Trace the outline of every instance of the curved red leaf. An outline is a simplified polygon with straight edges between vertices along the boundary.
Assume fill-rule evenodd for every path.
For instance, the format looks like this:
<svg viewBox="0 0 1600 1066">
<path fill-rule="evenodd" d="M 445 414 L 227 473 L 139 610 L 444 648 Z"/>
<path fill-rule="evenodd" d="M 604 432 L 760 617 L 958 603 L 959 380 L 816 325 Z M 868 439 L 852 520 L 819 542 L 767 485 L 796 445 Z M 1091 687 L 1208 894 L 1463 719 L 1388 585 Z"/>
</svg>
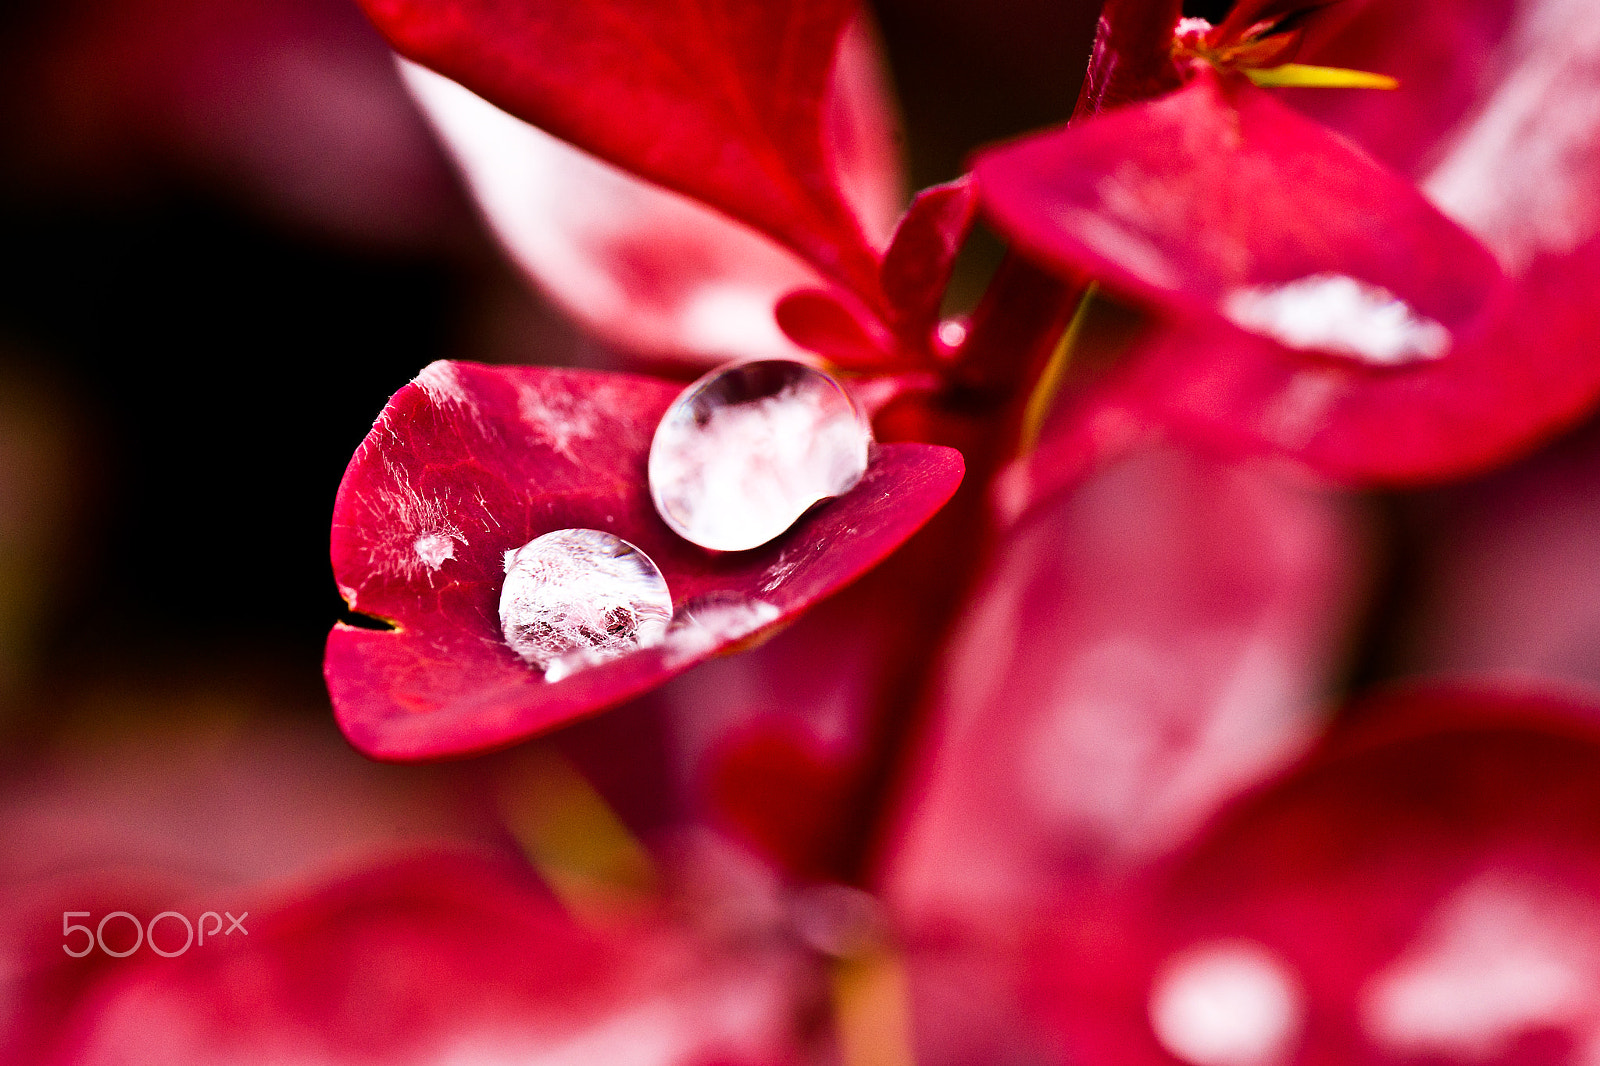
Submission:
<svg viewBox="0 0 1600 1066">
<path fill-rule="evenodd" d="M 667 929 L 646 924 L 623 935 L 580 927 L 519 871 L 460 856 L 439 855 L 369 871 L 283 907 L 257 907 L 240 932 L 194 947 L 177 957 L 131 959 L 67 1021 L 54 1062 L 75 1064 L 263 1062 L 620 1061 L 647 1051 L 651 1062 L 689 1064 L 710 1062 L 781 1063 L 794 1058 L 796 969 L 776 953 L 715 958 Z"/>
<path fill-rule="evenodd" d="M 936 325 L 943 297 L 954 270 L 956 258 L 971 227 L 976 207 L 976 191 L 969 175 L 919 192 L 897 227 L 885 253 L 881 269 L 882 285 L 892 321 L 910 343 L 927 344 Z"/>
<path fill-rule="evenodd" d="M 1397 367 L 1372 367 L 1344 357 L 1313 358 L 1227 326 L 1185 326 L 1164 331 L 1132 366 L 1127 388 L 1135 403 L 1216 443 L 1289 455 L 1328 476 L 1357 484 L 1405 484 L 1440 480 L 1481 470 L 1529 450 L 1581 418 L 1600 398 L 1600 365 L 1593 356 L 1600 343 L 1600 242 L 1599 238 L 1573 255 L 1542 258 L 1516 284 L 1501 291 L 1483 315 L 1483 322 L 1442 357 Z"/>
<path fill-rule="evenodd" d="M 1116 106 L 1152 98 L 1179 87 L 1179 74 L 1169 54 L 1174 28 L 1182 13 L 1182 0 L 1108 0 L 1102 7 L 1091 55 L 1075 110 L 1077 116 L 1092 115 Z"/>
<path fill-rule="evenodd" d="M 714 556 L 670 534 L 650 502 L 644 467 L 655 425 L 680 388 L 660 380 L 576 371 L 436 362 L 393 398 L 348 468 L 336 502 L 332 549 L 335 576 L 350 607 L 396 624 L 390 633 L 340 624 L 329 635 L 325 671 L 337 716 L 351 742 L 370 755 L 397 760 L 449 756 L 506 745 L 649 689 L 667 678 L 754 635 L 722 639 L 702 630 L 550 683 L 518 659 L 501 638 L 497 607 L 505 553 L 548 531 L 565 528 L 603 528 L 639 546 L 658 564 L 678 606 L 713 595 L 766 604 L 760 629 L 769 628 L 861 575 L 917 530 L 953 493 L 963 472 L 959 454 L 948 448 L 889 444 L 878 449 L 862 482 L 846 496 L 815 509 L 779 540 L 750 552 Z"/>
<path fill-rule="evenodd" d="M 750 5 L 717 0 L 611 0 L 599 4 L 535 3 L 509 5 L 489 0 L 366 0 L 363 6 L 400 53 L 446 75 L 507 111 L 615 165 L 717 207 L 780 240 L 827 274 L 876 303 L 876 258 L 835 175 L 828 135 L 828 88 L 840 37 L 860 11 L 854 0 L 810 0 L 780 5 Z"/>
<path fill-rule="evenodd" d="M 775 310 L 776 321 L 787 337 L 802 348 L 822 356 L 839 368 L 868 370 L 882 368 L 895 360 L 897 353 L 896 339 L 868 309 L 838 290 L 800 289 L 788 293 L 778 301 Z"/>
<path fill-rule="evenodd" d="M 1268 92 L 1206 73 L 1170 96 L 983 153 L 975 169 L 983 205 L 1001 232 L 1032 256 L 1068 277 L 1086 274 L 1173 311 L 1219 311 L 1241 290 L 1339 274 L 1386 290 L 1453 333 L 1469 326 L 1501 278 L 1489 253 L 1424 199 L 1415 188 L 1346 142 L 1273 100 Z"/>
<path fill-rule="evenodd" d="M 1435 690 L 1397 694 L 1356 711 L 1365 720 L 1274 786 L 1230 812 L 1182 862 L 1118 904 L 1074 901 L 1040 966 L 1047 1012 L 1075 1054 L 1084 1063 L 1171 1063 L 1173 1054 L 1190 1061 L 1293 1061 L 1299 1063 L 1562 1062 L 1600 1035 L 1600 740 L 1594 704 L 1538 696 Z M 1199 1003 L 1230 1003 L 1208 1021 Z M 1231 1049 L 1231 1057 L 1203 1057 L 1203 1047 Z"/>
</svg>

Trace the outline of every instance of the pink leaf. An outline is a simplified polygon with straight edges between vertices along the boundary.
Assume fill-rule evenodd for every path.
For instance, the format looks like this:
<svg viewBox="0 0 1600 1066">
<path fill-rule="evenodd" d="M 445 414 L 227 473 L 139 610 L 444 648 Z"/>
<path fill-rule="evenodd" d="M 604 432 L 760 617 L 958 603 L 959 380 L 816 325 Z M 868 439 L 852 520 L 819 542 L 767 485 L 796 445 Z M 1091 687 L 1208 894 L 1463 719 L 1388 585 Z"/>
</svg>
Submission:
<svg viewBox="0 0 1600 1066">
<path fill-rule="evenodd" d="M 962 463 L 955 451 L 921 444 L 879 447 L 863 481 L 846 496 L 818 507 L 779 540 L 750 552 L 715 556 L 673 536 L 652 509 L 645 476 L 646 456 L 656 423 L 679 389 L 664 380 L 573 371 L 435 363 L 393 398 L 351 463 L 336 502 L 332 549 L 335 576 L 350 607 L 394 623 L 391 633 L 339 624 L 329 637 L 325 670 L 337 715 L 351 742 L 368 754 L 393 760 L 438 757 L 504 746 L 652 688 L 667 678 L 780 622 L 846 584 L 893 551 L 947 501 L 961 479 Z M 542 534 L 562 528 L 594 528 L 614 533 L 644 550 L 662 571 L 677 607 L 714 597 L 750 608 L 761 624 L 734 637 L 689 628 L 678 638 L 550 683 L 519 659 L 502 640 L 497 611 L 505 553 Z"/>
<path fill-rule="evenodd" d="M 1008 532 L 955 636 L 938 685 L 926 755 L 905 793 L 909 800 L 889 875 L 889 897 L 925 930 L 969 929 L 1006 938 L 1036 917 L 1063 883 L 1119 877 L 1175 849 L 1221 802 L 1303 751 L 1319 727 L 1321 690 L 1333 665 L 1328 652 L 1348 623 L 1358 587 L 1354 518 L 1338 497 L 1289 487 L 1249 467 L 1228 467 L 1171 450 L 1145 447 L 1109 465 L 1069 495 L 1037 508 Z"/>
<path fill-rule="evenodd" d="M 835 173 L 830 142 L 829 82 L 841 36 L 859 12 L 852 0 L 811 0 L 779 6 L 728 3 L 723 0 L 676 0 L 670 3 L 612 0 L 602 4 L 535 3 L 509 6 L 489 0 L 368 0 L 364 7 L 400 53 L 453 79 L 510 113 L 625 170 L 710 204 L 780 240 L 833 279 L 872 299 L 876 292 L 876 256 Z"/>
<path fill-rule="evenodd" d="M 484 213 L 514 259 L 539 286 L 594 333 L 628 349 L 700 363 L 738 358 L 794 357 L 800 354 L 773 322 L 773 307 L 786 291 L 825 284 L 813 269 L 768 237 L 697 200 L 670 191 L 602 161 L 501 110 L 456 83 L 415 64 L 404 63 L 407 84 L 450 149 Z M 870 234 L 887 233 L 902 204 L 901 179 L 891 131 L 882 128 L 896 113 L 878 74 L 881 62 L 874 39 L 859 22 L 842 38 L 830 92 L 835 164 L 841 184 Z"/>
<path fill-rule="evenodd" d="M 1132 367 L 1130 391 L 1157 416 L 1214 442 L 1289 455 L 1327 475 L 1356 484 L 1403 484 L 1438 480 L 1475 472 L 1529 450 L 1580 419 L 1600 397 L 1600 366 L 1593 357 L 1600 335 L 1595 325 L 1596 291 L 1600 284 L 1600 239 L 1571 255 L 1541 258 L 1521 281 L 1502 290 L 1483 315 L 1483 321 L 1441 357 L 1397 367 L 1371 367 L 1343 357 L 1310 358 L 1264 339 L 1227 328 L 1182 327 L 1162 333 Z"/>
<path fill-rule="evenodd" d="M 1226 814 L 1182 860 L 1114 903 L 1072 900 L 1039 962 L 1043 1004 L 1076 1060 L 1089 1064 L 1200 1061 L 1339 1063 L 1566 1061 L 1571 1049 L 1593 1047 L 1600 1029 L 1600 738 L 1593 703 L 1520 694 L 1439 689 L 1399 693 L 1354 709 L 1355 724 L 1289 775 Z"/>
<path fill-rule="evenodd" d="M 1089 275 L 1170 311 L 1240 314 L 1236 302 L 1256 290 L 1332 275 L 1387 290 L 1450 334 L 1469 326 L 1501 276 L 1489 253 L 1427 202 L 1409 183 L 1253 86 L 1204 73 L 1183 90 L 1156 101 L 994 149 L 979 157 L 976 173 L 984 205 L 999 229 L 1023 250 L 1066 276 Z"/>
</svg>

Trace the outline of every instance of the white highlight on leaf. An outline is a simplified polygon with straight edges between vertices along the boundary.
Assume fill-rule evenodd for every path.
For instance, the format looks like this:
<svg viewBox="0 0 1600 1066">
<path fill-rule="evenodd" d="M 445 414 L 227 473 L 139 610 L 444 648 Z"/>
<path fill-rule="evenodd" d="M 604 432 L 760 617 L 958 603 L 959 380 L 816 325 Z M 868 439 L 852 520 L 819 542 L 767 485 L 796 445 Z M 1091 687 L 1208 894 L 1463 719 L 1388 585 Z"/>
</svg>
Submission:
<svg viewBox="0 0 1600 1066">
<path fill-rule="evenodd" d="M 459 418 L 464 418 L 481 435 L 489 436 L 489 429 L 479 405 L 466 386 L 456 365 L 446 360 L 438 360 L 428 365 L 413 379 L 413 383 L 422 389 L 434 406 Z"/>
<path fill-rule="evenodd" d="M 785 292 L 819 283 L 815 273 L 770 240 L 702 204 L 629 175 L 513 117 L 447 78 L 401 59 L 402 78 L 455 157 L 480 205 L 514 259 L 546 292 L 596 332 L 624 345 L 709 361 L 738 357 L 795 356 L 801 353 L 778 328 L 772 310 Z"/>
<path fill-rule="evenodd" d="M 590 441 L 598 431 L 598 414 L 594 402 L 565 393 L 551 394 L 529 383 L 519 381 L 517 388 L 519 417 L 528 428 L 531 442 L 547 446 L 575 464 L 579 461 L 573 443 Z"/>
<path fill-rule="evenodd" d="M 1168 960 L 1154 980 L 1149 1005 L 1150 1022 L 1161 1045 L 1173 1055 L 1195 1066 L 1266 1066 L 1286 1059 L 1300 1030 L 1304 1013 L 1304 996 L 1287 964 L 1261 945 L 1245 940 L 1225 940 L 1199 944 Z"/>
<path fill-rule="evenodd" d="M 968 327 L 962 322 L 955 319 L 946 319 L 937 326 L 937 335 L 940 342 L 947 347 L 953 349 L 959 348 L 965 341 L 968 335 Z"/>
<path fill-rule="evenodd" d="M 446 560 L 454 560 L 455 541 L 448 534 L 432 533 L 419 536 L 414 542 L 414 548 L 420 560 L 432 570 L 438 570 Z"/>
<path fill-rule="evenodd" d="M 762 600 L 748 600 L 734 595 L 724 596 L 713 594 L 695 603 L 686 605 L 678 613 L 666 637 L 667 652 L 666 665 L 673 667 L 702 656 L 724 645 L 735 643 L 777 620 L 782 612 L 775 606 Z"/>
<path fill-rule="evenodd" d="M 1250 286 L 1232 289 L 1222 301 L 1221 312 L 1240 327 L 1270 337 L 1294 348 L 1330 351 L 1376 365 L 1398 365 L 1444 356 L 1450 345 L 1450 332 L 1441 324 L 1416 312 L 1410 305 L 1388 290 L 1341 274 L 1320 273 L 1279 285 Z"/>
<path fill-rule="evenodd" d="M 435 405 L 442 407 L 455 406 L 465 408 L 474 407 L 473 402 L 460 377 L 458 369 L 448 361 L 440 360 L 427 365 L 413 380 L 428 396 Z"/>
<path fill-rule="evenodd" d="M 408 580 L 437 571 L 446 559 L 454 559 L 456 546 L 468 546 L 468 539 L 458 523 L 459 509 L 446 499 L 423 494 L 411 486 L 405 471 L 391 462 L 385 462 L 391 487 L 375 490 L 368 498 L 375 513 L 372 528 L 382 531 L 382 539 L 371 543 L 367 548 L 370 569 Z"/>
<path fill-rule="evenodd" d="M 1465 884 L 1440 905 L 1416 940 L 1363 990 L 1360 1005 L 1362 1023 L 1374 1041 L 1400 1055 L 1486 1061 L 1506 1051 L 1521 1034 L 1542 1029 L 1566 1030 L 1588 1049 L 1587 1063 L 1600 1062 L 1600 905 L 1570 889 L 1502 872 L 1489 872 Z"/>
<path fill-rule="evenodd" d="M 1503 73 L 1494 90 L 1453 132 L 1448 151 L 1422 184 L 1424 192 L 1441 208 L 1489 245 L 1508 269 L 1520 272 L 1539 252 L 1569 252 L 1600 229 L 1600 196 L 1596 195 L 1600 170 L 1600 24 L 1592 0 L 1534 0 L 1517 5 L 1519 15 L 1498 63 Z"/>
</svg>

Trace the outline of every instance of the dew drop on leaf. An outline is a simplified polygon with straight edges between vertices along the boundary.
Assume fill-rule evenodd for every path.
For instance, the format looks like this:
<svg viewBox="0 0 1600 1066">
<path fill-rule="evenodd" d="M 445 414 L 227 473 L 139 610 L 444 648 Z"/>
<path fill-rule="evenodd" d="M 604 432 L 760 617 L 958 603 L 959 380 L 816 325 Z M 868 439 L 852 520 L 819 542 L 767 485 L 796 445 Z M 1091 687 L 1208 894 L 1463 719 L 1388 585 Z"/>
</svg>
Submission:
<svg viewBox="0 0 1600 1066">
<path fill-rule="evenodd" d="M 505 555 L 506 576 L 498 610 L 506 643 L 525 661 L 545 671 L 546 681 L 557 681 L 586 666 L 598 664 L 662 641 L 674 611 L 668 585 L 652 560 L 634 545 L 610 533 L 589 529 L 565 529 L 546 534 Z"/>
<path fill-rule="evenodd" d="M 1281 284 L 1235 288 L 1223 299 L 1222 313 L 1240 327 L 1272 338 L 1293 348 L 1324 350 L 1377 365 L 1399 365 L 1441 357 L 1450 347 L 1451 335 L 1443 325 L 1419 313 L 1389 290 L 1345 275 L 1323 273 Z"/>
<path fill-rule="evenodd" d="M 859 481 L 867 467 L 871 433 L 869 421 L 841 385 L 826 373 L 794 360 L 761 360 L 730 365 L 708 374 L 685 390 L 665 413 L 653 439 L 648 466 L 651 495 L 663 520 L 679 535 L 703 548 L 735 552 L 760 546 L 784 532 L 816 502 L 845 493 Z"/>
</svg>

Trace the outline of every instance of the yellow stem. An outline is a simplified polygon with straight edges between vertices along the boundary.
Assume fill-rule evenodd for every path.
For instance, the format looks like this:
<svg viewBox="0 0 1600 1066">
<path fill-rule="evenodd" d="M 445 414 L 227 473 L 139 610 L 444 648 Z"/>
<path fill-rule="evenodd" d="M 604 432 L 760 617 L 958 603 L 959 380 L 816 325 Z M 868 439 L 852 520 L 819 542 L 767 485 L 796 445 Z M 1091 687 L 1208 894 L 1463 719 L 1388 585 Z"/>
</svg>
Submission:
<svg viewBox="0 0 1600 1066">
<path fill-rule="evenodd" d="M 1255 85 L 1263 87 L 1343 88 L 1397 89 L 1399 81 L 1391 76 L 1357 70 L 1290 63 L 1270 68 L 1247 69 L 1243 72 Z"/>
<path fill-rule="evenodd" d="M 1019 456 L 1029 455 L 1037 446 L 1044 424 L 1063 382 L 1083 328 L 1089 306 L 1098 289 L 1098 283 L 1091 282 L 1086 288 L 1068 325 L 1050 356 L 1026 403 L 1019 435 L 1017 452 Z"/>
</svg>

